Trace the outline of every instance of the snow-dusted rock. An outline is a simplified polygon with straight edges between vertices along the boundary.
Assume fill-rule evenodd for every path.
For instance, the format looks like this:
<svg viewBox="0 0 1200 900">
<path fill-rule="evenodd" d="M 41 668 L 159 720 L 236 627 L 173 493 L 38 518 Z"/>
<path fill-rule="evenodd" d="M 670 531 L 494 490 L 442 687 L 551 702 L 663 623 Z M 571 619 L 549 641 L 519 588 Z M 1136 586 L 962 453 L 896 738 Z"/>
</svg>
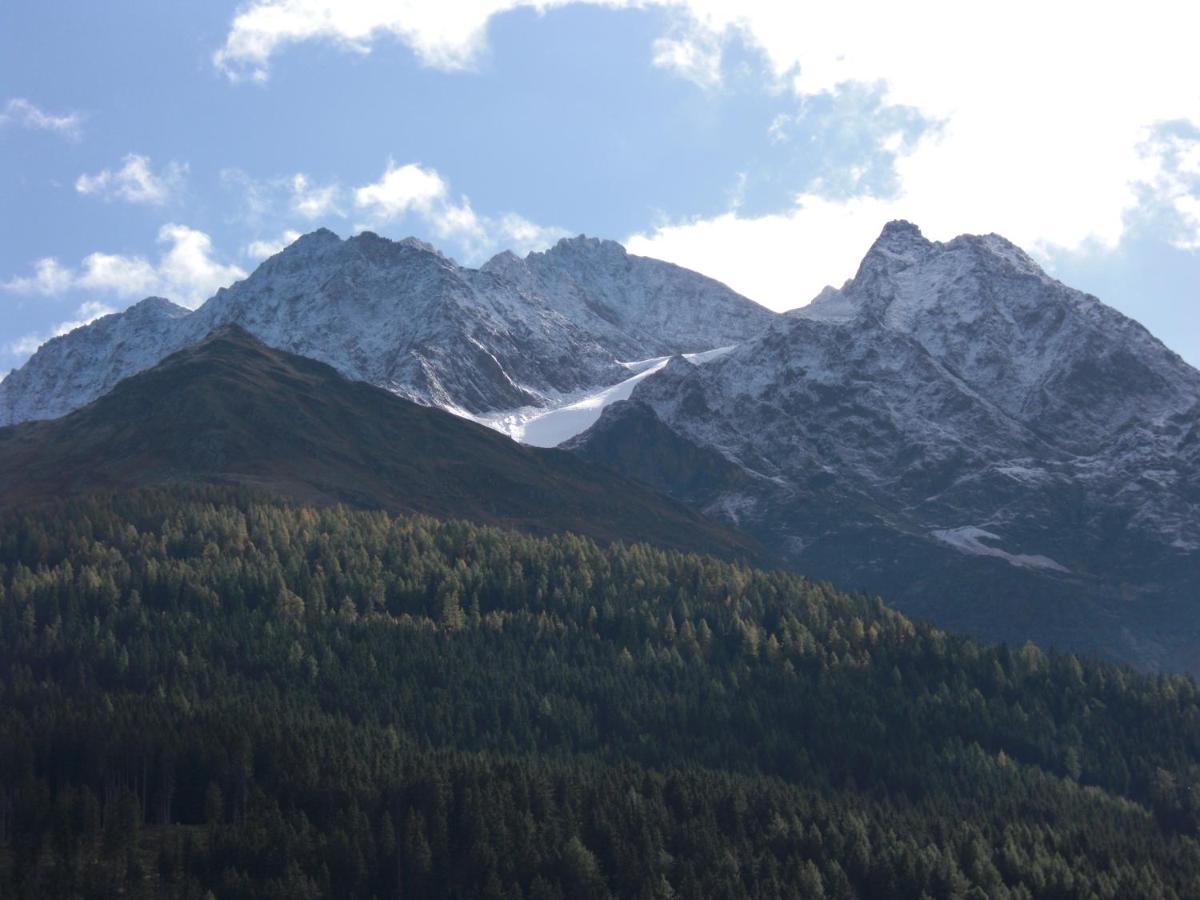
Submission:
<svg viewBox="0 0 1200 900">
<path fill-rule="evenodd" d="M 122 313 L 103 317 L 89 325 L 48 341 L 21 367 L 13 371 L 0 385 L 0 426 L 28 420 L 59 417 L 107 392 L 119 381 L 131 374 L 148 368 L 184 345 L 185 338 L 181 323 L 189 314 L 188 310 L 158 296 L 143 300 Z"/>
<path fill-rule="evenodd" d="M 348 376 L 384 387 L 410 399 L 470 413 L 543 405 L 561 396 L 615 384 L 629 376 L 619 362 L 730 345 L 754 335 L 776 316 L 716 282 L 666 263 L 629 255 L 617 244 L 582 237 L 564 240 L 550 250 L 521 259 L 504 252 L 477 270 L 462 267 L 419 240 L 390 241 L 367 231 L 345 241 L 324 228 L 304 236 L 192 313 L 161 300 L 149 300 L 50 342 L 0 385 L 0 424 L 57 417 L 100 396 L 122 378 L 149 367 L 169 353 L 197 341 L 222 324 L 237 323 L 270 345 L 327 362 Z"/>
<path fill-rule="evenodd" d="M 778 320 L 761 335 L 702 367 L 676 361 L 637 384 L 630 397 L 653 410 L 665 426 L 695 446 L 715 449 L 750 476 L 704 496 L 706 509 L 753 531 L 803 571 L 883 593 L 903 608 L 990 636 L 1102 649 L 1154 665 L 1175 653 L 1200 651 L 1200 642 L 1147 659 L 1147 647 L 1170 647 L 1181 625 L 1200 635 L 1200 375 L 1134 321 L 1049 277 L 1021 250 L 996 235 L 930 242 L 910 223 L 894 222 L 885 228 L 851 281 Z M 613 434 L 622 417 L 608 416 L 571 446 L 599 459 L 588 447 L 620 448 L 627 470 L 634 471 L 633 448 Z M 1158 623 L 1150 611 L 1160 604 L 1175 611 Z"/>
</svg>

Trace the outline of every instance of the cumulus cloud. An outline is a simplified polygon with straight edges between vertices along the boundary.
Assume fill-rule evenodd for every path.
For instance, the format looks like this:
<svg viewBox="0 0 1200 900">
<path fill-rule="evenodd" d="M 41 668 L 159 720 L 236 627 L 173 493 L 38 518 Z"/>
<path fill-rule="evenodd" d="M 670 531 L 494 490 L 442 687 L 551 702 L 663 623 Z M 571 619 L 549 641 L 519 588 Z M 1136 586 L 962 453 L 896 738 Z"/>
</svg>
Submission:
<svg viewBox="0 0 1200 900">
<path fill-rule="evenodd" d="M 896 132 L 881 122 L 877 139 L 879 154 L 893 153 L 894 177 L 878 196 L 850 176 L 835 197 L 825 183 L 796 184 L 797 202 L 771 215 L 748 217 L 733 211 L 704 220 L 671 220 L 634 238 L 641 251 L 725 270 L 735 288 L 765 282 L 736 238 L 751 232 L 788 251 L 768 261 L 773 288 L 757 297 L 787 306 L 802 302 L 824 281 L 841 281 L 852 269 L 838 261 L 848 254 L 855 260 L 888 217 L 915 219 L 935 239 L 963 232 L 999 232 L 1034 251 L 1114 249 L 1124 237 L 1131 216 L 1150 204 L 1168 207 L 1179 222 L 1179 246 L 1200 244 L 1200 191 L 1157 146 L 1146 152 L 1147 139 L 1161 122 L 1181 121 L 1200 126 L 1200 55 L 1193 50 L 1200 9 L 1172 0 L 1148 0 L 1133 14 L 1120 4 L 1015 0 L 1000 11 L 942 0 L 900 4 L 878 0 L 837 4 L 792 4 L 761 0 L 731 4 L 722 0 L 598 0 L 608 6 L 662 6 L 672 11 L 671 31 L 653 45 L 654 62 L 705 85 L 720 81 L 722 49 L 735 37 L 765 60 L 764 90 L 790 91 L 799 103 L 817 96 L 836 96 L 847 86 L 880 88 L 886 105 L 911 108 L 938 127 L 892 151 L 885 144 Z M 291 43 L 320 38 L 364 53 L 383 35 L 403 40 L 425 63 L 449 69 L 467 67 L 483 48 L 489 18 L 521 5 L 545 10 L 561 0 L 481 0 L 465 9 L 434 1 L 257 0 L 236 16 L 215 62 L 232 75 L 264 77 L 272 56 Z M 764 141 L 788 139 L 785 120 Z M 805 276 L 797 281 L 796 259 L 804 259 Z M 825 226 L 842 216 L 850 225 Z"/>
<path fill-rule="evenodd" d="M 446 183 L 437 172 L 412 163 L 397 167 L 393 161 L 389 161 L 385 173 L 377 182 L 358 188 L 354 193 L 355 205 L 384 220 L 392 219 L 414 210 L 427 214 L 438 204 L 445 204 L 448 191 Z"/>
<path fill-rule="evenodd" d="M 166 224 L 159 230 L 158 239 L 166 248 L 155 263 L 143 257 L 95 252 L 85 257 L 76 269 L 64 266 L 52 257 L 35 262 L 33 275 L 11 279 L 2 286 L 8 291 L 27 294 L 59 294 L 73 290 L 87 290 L 126 299 L 158 294 L 168 297 L 186 306 L 195 307 L 221 287 L 245 276 L 245 271 L 235 265 L 221 263 L 214 256 L 211 238 L 203 232 L 178 224 Z"/>
<path fill-rule="evenodd" d="M 799 307 L 813 298 L 828 282 L 839 283 L 852 275 L 866 248 L 881 229 L 881 224 L 896 215 L 890 202 L 871 197 L 835 200 L 815 195 L 801 195 L 790 212 L 745 218 L 733 210 L 722 215 L 662 225 L 649 233 L 630 236 L 625 242 L 630 252 L 665 259 L 712 276 L 745 295 L 772 308 L 781 310 Z"/>
<path fill-rule="evenodd" d="M 244 255 L 253 260 L 263 260 L 280 252 L 300 237 L 301 233 L 297 231 L 288 229 L 274 239 L 261 239 L 253 241 L 244 248 Z"/>
<path fill-rule="evenodd" d="M 24 98 L 10 98 L 0 112 L 0 127 L 11 125 L 32 130 L 40 130 L 53 132 L 76 141 L 81 135 L 83 117 L 75 112 L 60 114 L 46 112 L 30 101 Z"/>
<path fill-rule="evenodd" d="M 171 161 L 160 172 L 155 173 L 147 156 L 131 153 L 123 158 L 121 168 L 114 170 L 106 169 L 94 174 L 82 174 L 76 179 L 75 188 L 81 194 L 98 196 L 107 200 L 117 199 L 136 204 L 161 205 L 169 201 L 181 188 L 188 169 L 187 164 Z"/>
<path fill-rule="evenodd" d="M 15 293 L 51 296 L 59 294 L 69 289 L 74 281 L 74 273 L 69 269 L 62 266 L 55 258 L 47 257 L 34 261 L 34 275 L 14 277 L 2 285 L 5 289 Z"/>
<path fill-rule="evenodd" d="M 793 207 L 777 215 L 749 218 L 727 214 L 706 219 L 668 222 L 632 239 L 639 251 L 693 264 L 705 260 L 735 287 L 777 307 L 803 303 L 825 283 L 852 275 L 854 262 L 887 218 L 904 217 L 917 221 L 932 237 L 947 238 L 961 232 L 999 232 L 1032 250 L 1114 248 L 1124 236 L 1129 216 L 1142 203 L 1171 202 L 1186 230 L 1198 190 L 1164 163 L 1165 147 L 1146 148 L 1147 137 L 1158 123 L 1181 118 L 1200 123 L 1200 66 L 1181 16 L 1200 27 L 1200 15 L 1172 3 L 1152 3 L 1134 16 L 1119 8 L 1067 2 L 1050 6 L 1021 2 L 983 21 L 969 4 L 828 4 L 820 6 L 751 2 L 733 9 L 714 0 L 689 0 L 695 30 L 701 34 L 737 32 L 764 52 L 774 76 L 801 98 L 834 93 L 845 84 L 882 84 L 889 104 L 909 106 L 941 125 L 895 155 L 895 191 L 886 196 L 852 195 L 831 203 L 819 197 L 820 184 L 808 185 Z M 773 278 L 751 267 L 742 240 L 752 233 L 785 253 L 757 261 L 774 271 Z M 879 134 L 882 153 L 889 135 Z"/>
<path fill-rule="evenodd" d="M 219 263 L 214 257 L 211 239 L 206 233 L 179 224 L 167 224 L 160 229 L 159 241 L 168 245 L 167 251 L 161 256 L 157 267 L 164 294 L 189 307 L 197 306 L 220 288 L 246 276 L 246 272 L 236 265 Z"/>
<path fill-rule="evenodd" d="M 398 166 L 390 159 L 383 176 L 376 182 L 357 188 L 354 192 L 354 206 L 370 218 L 369 224 L 385 224 L 413 213 L 440 239 L 456 241 L 464 250 L 468 259 L 475 259 L 499 247 L 521 252 L 544 247 L 566 234 L 562 229 L 539 226 L 514 213 L 507 213 L 497 218 L 476 214 L 467 197 L 453 198 L 448 184 L 437 171 L 414 163 Z"/>
<path fill-rule="evenodd" d="M 291 180 L 291 188 L 292 194 L 291 207 L 294 212 L 306 219 L 311 220 L 322 218 L 331 215 L 340 215 L 337 205 L 338 185 L 316 186 L 304 173 L 296 173 Z"/>
</svg>

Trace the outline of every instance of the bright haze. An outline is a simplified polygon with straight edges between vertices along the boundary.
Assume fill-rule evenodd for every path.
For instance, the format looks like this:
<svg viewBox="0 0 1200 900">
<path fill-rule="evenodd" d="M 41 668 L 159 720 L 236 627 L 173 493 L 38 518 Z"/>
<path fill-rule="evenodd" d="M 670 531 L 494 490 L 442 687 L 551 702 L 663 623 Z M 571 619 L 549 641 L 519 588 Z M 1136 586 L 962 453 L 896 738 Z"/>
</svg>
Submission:
<svg viewBox="0 0 1200 900">
<path fill-rule="evenodd" d="M 478 265 L 502 249 L 525 253 L 580 232 L 621 240 L 633 252 L 669 260 L 708 274 L 775 310 L 804 305 L 826 284 L 841 285 L 887 220 L 907 218 L 939 241 L 963 232 L 998 232 L 1027 249 L 1053 274 L 1137 318 L 1194 365 L 1200 360 L 1200 58 L 1194 48 L 1200 13 L 1192 4 L 1011 3 L 998 8 L 956 3 L 604 2 L 261 0 L 166 5 L 148 0 L 109 5 L 77 0 L 53 4 L 4 4 L 0 17 L 0 373 L 21 364 L 44 339 L 154 294 L 194 307 L 299 235 L 325 225 L 343 236 L 367 229 L 392 237 L 419 236 L 466 265 Z"/>
</svg>

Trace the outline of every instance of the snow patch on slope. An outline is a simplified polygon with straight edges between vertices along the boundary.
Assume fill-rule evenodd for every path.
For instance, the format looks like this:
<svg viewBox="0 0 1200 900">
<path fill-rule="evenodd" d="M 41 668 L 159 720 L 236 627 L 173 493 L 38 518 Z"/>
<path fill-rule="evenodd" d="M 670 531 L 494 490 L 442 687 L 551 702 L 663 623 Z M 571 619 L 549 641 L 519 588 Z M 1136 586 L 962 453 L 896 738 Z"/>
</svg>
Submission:
<svg viewBox="0 0 1200 900">
<path fill-rule="evenodd" d="M 1000 536 L 976 526 L 965 526 L 951 529 L 935 530 L 931 533 L 936 539 L 968 554 L 994 557 L 1002 559 L 1011 565 L 1022 568 L 1045 569 L 1067 573 L 1068 569 L 1047 556 L 1032 554 L 1012 554 L 983 542 L 985 540 L 1001 540 Z"/>
<path fill-rule="evenodd" d="M 475 420 L 528 445 L 542 447 L 554 447 L 583 432 L 598 420 L 605 407 L 615 402 L 628 399 L 636 385 L 666 366 L 672 357 L 665 356 L 620 364 L 636 374 L 609 387 L 577 397 L 564 399 L 561 404 L 551 409 L 530 406 L 483 416 L 470 416 Z M 696 353 L 684 354 L 684 358 L 694 364 L 703 364 L 729 353 L 733 345 Z M 464 411 L 451 409 L 461 415 Z"/>
</svg>

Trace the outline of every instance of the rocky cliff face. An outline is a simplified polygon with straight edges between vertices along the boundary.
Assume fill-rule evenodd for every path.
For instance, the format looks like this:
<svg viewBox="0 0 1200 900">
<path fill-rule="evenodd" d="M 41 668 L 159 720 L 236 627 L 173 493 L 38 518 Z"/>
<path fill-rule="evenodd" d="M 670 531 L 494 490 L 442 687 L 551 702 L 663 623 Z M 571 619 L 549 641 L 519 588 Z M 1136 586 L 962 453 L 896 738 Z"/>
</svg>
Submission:
<svg viewBox="0 0 1200 900">
<path fill-rule="evenodd" d="M 676 361 L 640 384 L 631 396 L 689 445 L 717 450 L 748 477 L 709 487 L 701 502 L 709 513 L 749 528 L 804 571 L 883 593 L 904 609 L 992 637 L 1092 647 L 1145 664 L 1196 667 L 1200 580 L 1200 375 L 1132 320 L 1051 278 L 1019 249 L 995 235 L 931 243 L 910 223 L 888 225 L 850 281 L 703 368 Z M 578 451 L 636 473 L 631 456 L 655 453 L 653 441 L 623 441 L 625 417 L 617 409 L 571 445 Z M 696 497 L 693 482 L 676 494 Z"/>
<path fill-rule="evenodd" d="M 417 240 L 391 241 L 368 232 L 344 241 L 325 229 L 303 237 L 192 313 L 156 298 L 51 341 L 0 385 L 0 425 L 60 416 L 106 393 L 121 379 L 142 370 L 224 324 L 239 324 L 269 345 L 326 362 L 345 374 L 420 402 L 473 413 L 544 404 L 561 395 L 615 383 L 629 374 L 618 362 L 733 344 L 761 331 L 776 315 L 712 280 L 668 264 L 628 255 L 619 244 L 580 237 L 523 260 L 504 253 L 477 270 L 464 268 Z"/>
</svg>

